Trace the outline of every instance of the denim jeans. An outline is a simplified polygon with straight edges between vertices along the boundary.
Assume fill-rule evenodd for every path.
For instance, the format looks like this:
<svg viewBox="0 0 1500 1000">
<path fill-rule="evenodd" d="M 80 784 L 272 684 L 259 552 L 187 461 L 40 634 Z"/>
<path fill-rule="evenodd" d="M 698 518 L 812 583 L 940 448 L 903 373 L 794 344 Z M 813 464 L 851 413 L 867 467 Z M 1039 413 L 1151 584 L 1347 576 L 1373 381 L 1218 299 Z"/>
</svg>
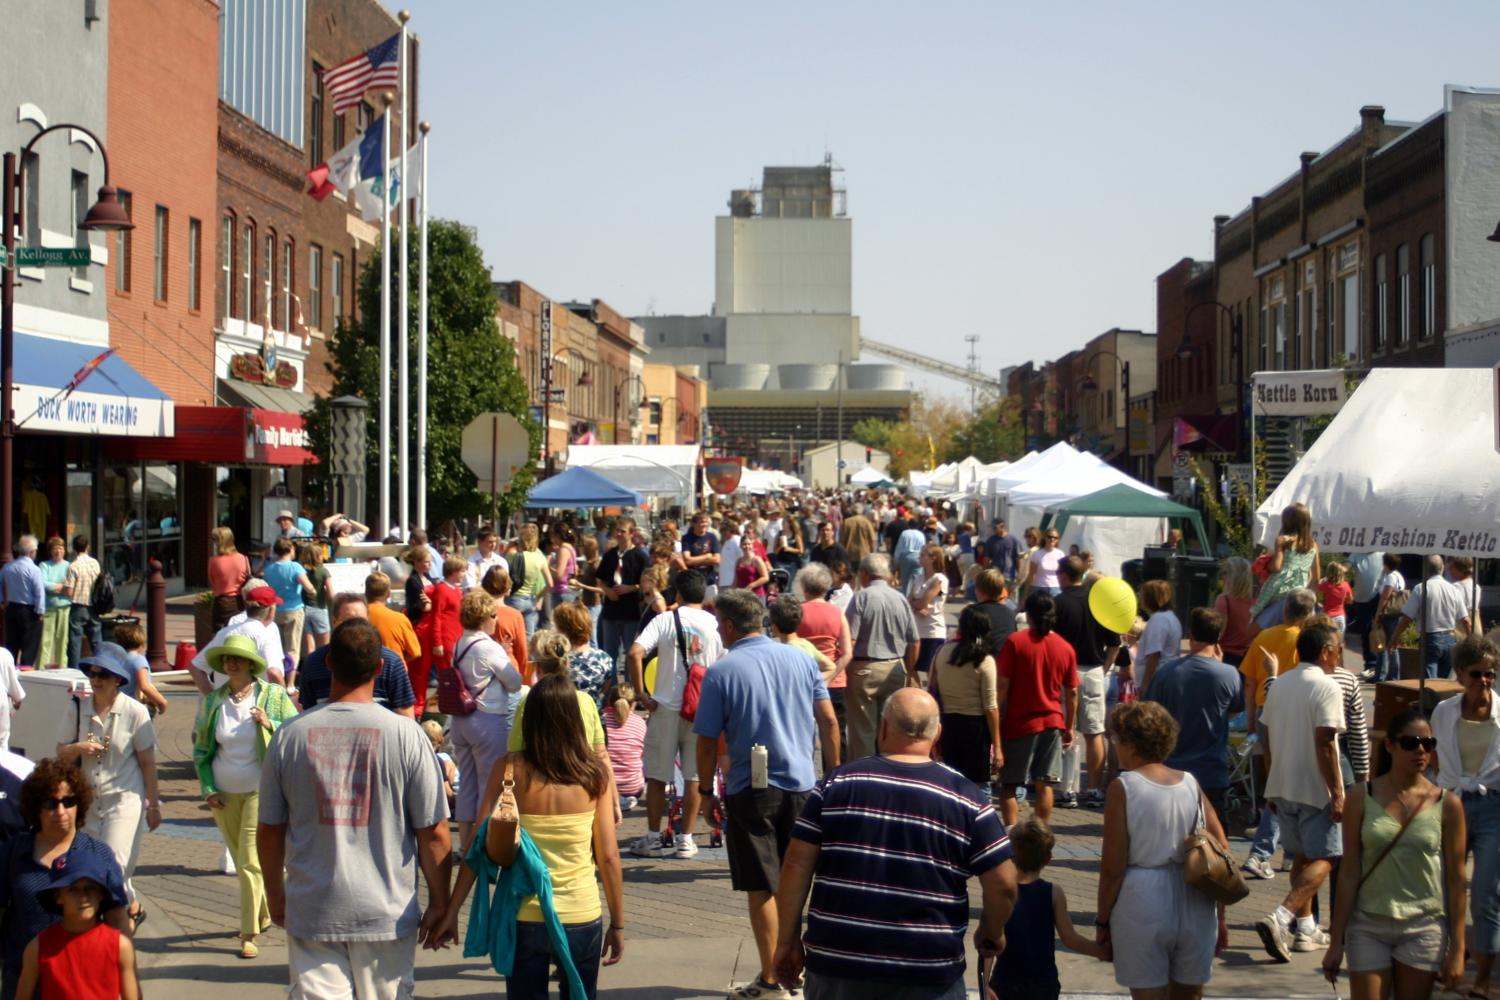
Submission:
<svg viewBox="0 0 1500 1000">
<path fill-rule="evenodd" d="M 616 673 L 618 675 L 624 663 L 624 656 L 634 642 L 640 627 L 639 619 L 617 619 L 601 618 L 598 624 L 600 640 L 599 647 L 614 660 Z"/>
<path fill-rule="evenodd" d="M 75 604 L 70 607 L 68 653 L 68 664 L 73 665 L 77 664 L 82 654 L 82 642 L 86 633 L 89 637 L 91 650 L 94 655 L 98 654 L 103 640 L 101 623 L 87 605 Z"/>
<path fill-rule="evenodd" d="M 1425 676 L 1430 679 L 1449 676 L 1452 672 L 1451 652 L 1457 642 L 1456 636 L 1450 632 L 1424 633 L 1421 645 Z"/>
<path fill-rule="evenodd" d="M 1492 790 L 1488 795 L 1464 794 L 1463 799 L 1467 828 L 1468 850 L 1472 852 L 1474 860 L 1473 876 L 1470 885 L 1469 900 L 1473 926 L 1468 945 L 1477 954 L 1493 955 L 1500 952 L 1500 794 Z"/>
<path fill-rule="evenodd" d="M 1399 622 L 1399 616 L 1384 616 L 1377 625 L 1385 631 L 1387 643 L 1382 665 L 1377 680 L 1395 680 L 1400 679 L 1400 661 L 1399 652 L 1395 647 L 1395 633 L 1396 627 Z"/>
<path fill-rule="evenodd" d="M 1267 862 L 1278 850 L 1280 839 L 1280 827 L 1277 815 L 1267 802 L 1261 809 L 1260 820 L 1250 850 L 1250 855 Z"/>
<path fill-rule="evenodd" d="M 1378 596 L 1368 601 L 1358 602 L 1354 605 L 1354 615 L 1349 627 L 1361 638 L 1362 653 L 1365 669 L 1374 671 L 1379 669 L 1377 655 L 1370 649 L 1370 634 L 1377 625 L 1374 616 L 1379 601 Z"/>
<path fill-rule="evenodd" d="M 531 596 L 513 594 L 505 598 L 505 605 L 522 613 L 525 625 L 526 635 L 529 640 L 536 630 L 538 622 L 538 615 L 535 602 Z"/>
<path fill-rule="evenodd" d="M 549 971 L 556 963 L 545 923 L 518 921 L 516 947 L 512 972 L 506 979 L 506 997 L 510 1000 L 546 1000 L 549 996 Z M 587 1000 L 595 1000 L 603 937 L 602 918 L 587 923 L 564 925 L 572 960 L 586 991 Z M 583 1000 L 572 996 L 566 975 L 558 972 L 558 996 L 564 1000 Z"/>
</svg>

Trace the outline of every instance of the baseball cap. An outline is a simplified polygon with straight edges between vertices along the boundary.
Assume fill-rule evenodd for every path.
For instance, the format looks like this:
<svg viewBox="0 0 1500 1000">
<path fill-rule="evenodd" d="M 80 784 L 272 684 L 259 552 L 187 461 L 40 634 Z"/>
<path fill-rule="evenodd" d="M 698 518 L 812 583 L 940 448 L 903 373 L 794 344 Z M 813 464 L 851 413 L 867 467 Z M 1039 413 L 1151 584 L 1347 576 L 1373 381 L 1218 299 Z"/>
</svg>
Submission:
<svg viewBox="0 0 1500 1000">
<path fill-rule="evenodd" d="M 248 602 L 264 607 L 277 606 L 284 603 L 271 586 L 264 584 L 263 585 L 250 590 L 243 595 Z"/>
</svg>

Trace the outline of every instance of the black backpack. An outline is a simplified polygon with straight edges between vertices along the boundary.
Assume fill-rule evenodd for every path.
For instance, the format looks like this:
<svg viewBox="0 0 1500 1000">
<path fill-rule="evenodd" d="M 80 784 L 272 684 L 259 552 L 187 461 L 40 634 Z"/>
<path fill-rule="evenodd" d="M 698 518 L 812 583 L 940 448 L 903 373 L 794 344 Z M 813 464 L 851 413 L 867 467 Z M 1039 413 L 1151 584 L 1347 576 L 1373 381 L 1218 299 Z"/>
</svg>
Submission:
<svg viewBox="0 0 1500 1000">
<path fill-rule="evenodd" d="M 116 594 L 115 585 L 110 573 L 101 567 L 101 571 L 94 585 L 90 610 L 96 619 L 116 610 Z"/>
</svg>

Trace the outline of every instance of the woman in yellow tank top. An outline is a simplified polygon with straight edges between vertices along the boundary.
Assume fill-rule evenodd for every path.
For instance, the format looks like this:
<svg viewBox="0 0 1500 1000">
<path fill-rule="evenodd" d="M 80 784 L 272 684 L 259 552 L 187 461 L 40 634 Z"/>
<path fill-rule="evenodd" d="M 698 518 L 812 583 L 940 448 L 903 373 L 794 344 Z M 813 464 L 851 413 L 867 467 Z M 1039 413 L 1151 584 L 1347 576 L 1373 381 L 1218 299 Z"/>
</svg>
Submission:
<svg viewBox="0 0 1500 1000">
<path fill-rule="evenodd" d="M 528 847 L 534 846 L 549 875 L 550 891 L 521 896 L 515 913 L 514 960 L 505 984 L 508 998 L 548 997 L 549 970 L 555 963 L 563 973 L 571 963 L 589 1000 L 595 996 L 599 966 L 618 962 L 623 955 L 623 890 L 610 771 L 588 742 L 574 684 L 566 676 L 544 675 L 529 692 L 521 725 L 525 747 L 497 763 L 486 787 L 482 814 L 489 816 L 483 839 L 470 848 L 470 865 L 481 850 L 492 867 L 523 866 Z M 459 909 L 477 878 L 467 865 L 461 870 L 436 940 L 439 947 L 456 939 Z M 606 928 L 595 878 L 596 862 L 611 916 Z M 568 960 L 561 961 L 555 946 L 560 931 L 566 942 Z M 566 987 L 571 976 L 559 975 L 560 996 L 577 1000 Z M 531 843 L 522 846 L 521 830 Z M 515 786 L 507 786 L 507 768 Z M 482 897 L 473 906 L 489 903 Z"/>
<path fill-rule="evenodd" d="M 1388 725 L 1377 778 L 1352 792 L 1343 813 L 1343 860 L 1323 971 L 1334 983 L 1347 950 L 1352 1000 L 1415 1000 L 1429 997 L 1438 978 L 1447 990 L 1456 990 L 1463 974 L 1465 929 L 1465 813 L 1458 797 L 1429 780 L 1425 773 L 1434 763 L 1438 743 L 1426 718 L 1414 708 L 1395 715 Z"/>
</svg>

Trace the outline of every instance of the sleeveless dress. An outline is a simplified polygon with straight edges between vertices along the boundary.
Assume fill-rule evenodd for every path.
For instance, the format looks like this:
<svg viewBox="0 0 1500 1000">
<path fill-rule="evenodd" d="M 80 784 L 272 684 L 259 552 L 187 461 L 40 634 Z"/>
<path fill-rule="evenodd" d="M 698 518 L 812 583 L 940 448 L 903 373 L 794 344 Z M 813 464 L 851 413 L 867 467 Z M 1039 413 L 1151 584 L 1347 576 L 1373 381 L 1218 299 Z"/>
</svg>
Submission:
<svg viewBox="0 0 1500 1000">
<path fill-rule="evenodd" d="M 1317 548 L 1302 553 L 1291 547 L 1284 555 L 1282 567 L 1270 576 L 1263 585 L 1249 613 L 1258 620 L 1262 613 L 1287 596 L 1292 590 L 1310 586 L 1309 574 Z M 1280 623 L 1279 607 L 1276 619 L 1268 624 L 1261 620 L 1262 627 L 1270 627 Z"/>
</svg>

